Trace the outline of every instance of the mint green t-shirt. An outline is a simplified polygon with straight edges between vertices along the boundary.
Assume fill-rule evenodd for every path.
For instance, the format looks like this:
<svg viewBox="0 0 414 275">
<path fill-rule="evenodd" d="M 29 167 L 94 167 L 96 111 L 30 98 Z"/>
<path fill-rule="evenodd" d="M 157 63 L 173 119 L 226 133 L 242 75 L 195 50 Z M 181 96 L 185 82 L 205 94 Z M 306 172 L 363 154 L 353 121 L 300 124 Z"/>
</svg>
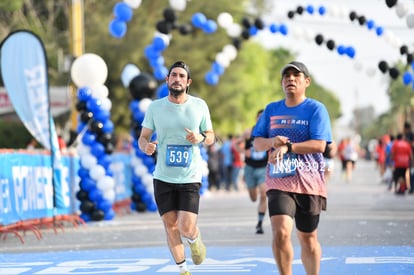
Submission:
<svg viewBox="0 0 414 275">
<path fill-rule="evenodd" d="M 179 183 L 201 182 L 202 176 L 202 158 L 200 152 L 200 144 L 192 145 L 186 138 L 187 133 L 185 127 L 197 133 L 212 129 L 212 124 L 208 107 L 205 101 L 199 98 L 188 95 L 187 101 L 183 104 L 176 104 L 169 101 L 167 97 L 155 100 L 148 106 L 142 126 L 151 129 L 156 133 L 158 142 L 157 151 L 157 161 L 154 173 L 154 178 L 165 182 L 181 184 Z"/>
</svg>

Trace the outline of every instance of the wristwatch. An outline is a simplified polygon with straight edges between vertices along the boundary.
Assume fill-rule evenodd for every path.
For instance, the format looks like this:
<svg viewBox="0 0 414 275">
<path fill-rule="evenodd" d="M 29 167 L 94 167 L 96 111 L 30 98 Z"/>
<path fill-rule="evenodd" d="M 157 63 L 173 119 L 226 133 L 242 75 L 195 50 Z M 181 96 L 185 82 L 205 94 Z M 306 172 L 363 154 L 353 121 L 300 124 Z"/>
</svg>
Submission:
<svg viewBox="0 0 414 275">
<path fill-rule="evenodd" d="M 287 152 L 287 153 L 291 153 L 292 151 L 292 144 L 289 140 L 285 145 L 286 145 L 288 149 Z"/>
<path fill-rule="evenodd" d="M 207 136 L 206 135 L 204 132 L 200 132 L 200 133 L 203 137 L 202 141 L 199 143 L 203 143 L 206 139 Z"/>
</svg>

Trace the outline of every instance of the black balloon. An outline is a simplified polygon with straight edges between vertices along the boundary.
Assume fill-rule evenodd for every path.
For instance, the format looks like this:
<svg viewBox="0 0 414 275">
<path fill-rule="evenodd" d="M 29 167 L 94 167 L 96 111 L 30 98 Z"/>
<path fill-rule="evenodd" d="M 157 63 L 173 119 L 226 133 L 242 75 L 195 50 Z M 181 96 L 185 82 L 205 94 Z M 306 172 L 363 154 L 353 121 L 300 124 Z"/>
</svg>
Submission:
<svg viewBox="0 0 414 275">
<path fill-rule="evenodd" d="M 144 98 L 152 98 L 154 95 L 156 91 L 158 85 L 157 82 L 154 77 L 150 74 L 143 72 L 142 73 L 132 79 L 129 85 L 129 90 L 131 94 L 132 97 L 137 100 L 140 100 Z"/>
<path fill-rule="evenodd" d="M 102 133 L 102 134 L 98 136 L 98 141 L 104 145 L 105 145 L 113 140 L 113 135 L 110 133 Z"/>
<path fill-rule="evenodd" d="M 183 35 L 186 35 L 192 32 L 193 29 L 191 25 L 189 24 L 183 24 L 179 26 L 179 33 Z"/>
<path fill-rule="evenodd" d="M 161 33 L 165 34 L 169 34 L 171 32 L 172 28 L 172 24 L 164 20 L 162 21 L 157 22 L 156 27 L 157 30 Z"/>
<path fill-rule="evenodd" d="M 83 123 L 87 123 L 89 120 L 93 118 L 93 113 L 88 111 L 84 111 L 80 113 L 80 119 Z"/>
<path fill-rule="evenodd" d="M 87 110 L 87 105 L 86 101 L 78 101 L 76 104 L 76 110 L 79 111 L 83 111 Z"/>
<path fill-rule="evenodd" d="M 135 203 L 143 202 L 142 201 L 141 196 L 139 194 L 135 193 L 131 196 L 131 200 Z"/>
<path fill-rule="evenodd" d="M 76 194 L 76 198 L 80 201 L 82 202 L 89 199 L 88 192 L 87 192 L 83 190 L 79 190 Z"/>
<path fill-rule="evenodd" d="M 402 55 L 407 53 L 408 51 L 408 47 L 406 45 L 402 45 L 400 48 L 400 54 Z"/>
<path fill-rule="evenodd" d="M 385 61 L 380 61 L 378 65 L 379 68 L 382 73 L 386 73 L 387 72 L 389 67 L 388 66 L 387 62 Z"/>
<path fill-rule="evenodd" d="M 335 48 L 335 42 L 332 40 L 328 40 L 326 43 L 327 48 L 330 50 L 336 49 Z"/>
<path fill-rule="evenodd" d="M 233 38 L 232 41 L 233 46 L 238 50 L 241 48 L 242 41 L 238 38 Z"/>
<path fill-rule="evenodd" d="M 358 21 L 361 26 L 365 24 L 366 20 L 365 16 L 360 16 L 358 19 Z"/>
<path fill-rule="evenodd" d="M 136 210 L 139 212 L 145 212 L 147 208 L 144 202 L 139 202 L 137 203 L 136 204 Z"/>
<path fill-rule="evenodd" d="M 111 143 L 107 143 L 105 146 L 105 153 L 107 154 L 111 154 L 113 153 L 115 149 L 115 145 L 114 144 L 110 142 Z"/>
<path fill-rule="evenodd" d="M 176 17 L 175 12 L 172 8 L 166 8 L 165 10 L 164 8 L 163 14 L 164 18 L 167 22 L 174 23 L 176 21 Z"/>
<path fill-rule="evenodd" d="M 250 36 L 249 30 L 244 29 L 242 32 L 241 36 L 246 40 L 247 40 L 251 37 Z"/>
<path fill-rule="evenodd" d="M 90 126 L 90 130 L 94 133 L 98 135 L 99 135 L 103 133 L 102 128 L 103 130 L 103 123 L 99 121 L 93 120 Z"/>
<path fill-rule="evenodd" d="M 385 1 L 387 6 L 390 8 L 394 6 L 395 4 L 396 6 L 397 0 L 387 0 Z"/>
<path fill-rule="evenodd" d="M 265 25 L 262 19 L 260 18 L 256 18 L 254 24 L 257 29 L 262 30 L 263 30 Z"/>
<path fill-rule="evenodd" d="M 93 211 L 91 215 L 91 219 L 94 221 L 100 221 L 104 219 L 105 215 L 105 213 L 101 210 L 96 209 L 96 210 Z"/>
<path fill-rule="evenodd" d="M 315 41 L 318 45 L 321 45 L 323 43 L 324 39 L 324 38 L 321 34 L 318 34 L 317 36 L 316 34 Z"/>
<path fill-rule="evenodd" d="M 393 79 L 397 79 L 400 73 L 398 69 L 396 68 L 390 68 L 389 73 L 390 77 Z"/>
<path fill-rule="evenodd" d="M 356 12 L 352 11 L 351 13 L 350 11 L 349 17 L 351 21 L 354 21 L 355 20 L 357 16 Z"/>
<path fill-rule="evenodd" d="M 249 29 L 251 26 L 252 25 L 250 19 L 247 17 L 243 17 L 242 21 L 242 25 L 244 28 Z"/>
<path fill-rule="evenodd" d="M 294 18 L 295 14 L 295 12 L 293 11 L 289 11 L 287 15 L 288 18 L 290 19 Z"/>
<path fill-rule="evenodd" d="M 414 54 L 410 53 L 408 53 L 406 57 L 407 61 L 407 64 L 411 64 L 414 60 Z"/>
<path fill-rule="evenodd" d="M 95 205 L 92 201 L 88 200 L 85 200 L 81 202 L 80 206 L 80 210 L 84 213 L 90 213 L 95 210 Z"/>
<path fill-rule="evenodd" d="M 304 8 L 302 6 L 298 6 L 296 10 L 297 13 L 301 15 L 304 11 Z"/>
</svg>

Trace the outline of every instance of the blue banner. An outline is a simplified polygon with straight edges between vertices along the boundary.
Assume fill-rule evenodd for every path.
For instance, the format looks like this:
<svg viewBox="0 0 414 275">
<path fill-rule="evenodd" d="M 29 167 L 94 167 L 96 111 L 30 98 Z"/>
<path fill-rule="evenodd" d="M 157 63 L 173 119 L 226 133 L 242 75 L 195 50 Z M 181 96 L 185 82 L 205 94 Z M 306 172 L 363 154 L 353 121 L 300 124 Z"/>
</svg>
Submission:
<svg viewBox="0 0 414 275">
<path fill-rule="evenodd" d="M 16 112 L 21 120 L 33 137 L 48 150 L 51 150 L 51 164 L 53 176 L 52 178 L 53 184 L 53 203 L 56 208 L 64 207 L 64 203 L 63 198 L 59 196 L 61 187 L 61 159 L 55 127 L 50 110 L 50 105 L 48 81 L 47 68 L 47 59 L 43 44 L 39 38 L 34 33 L 25 30 L 21 30 L 12 33 L 2 42 L 0 54 L 2 78 L 11 101 Z"/>
</svg>

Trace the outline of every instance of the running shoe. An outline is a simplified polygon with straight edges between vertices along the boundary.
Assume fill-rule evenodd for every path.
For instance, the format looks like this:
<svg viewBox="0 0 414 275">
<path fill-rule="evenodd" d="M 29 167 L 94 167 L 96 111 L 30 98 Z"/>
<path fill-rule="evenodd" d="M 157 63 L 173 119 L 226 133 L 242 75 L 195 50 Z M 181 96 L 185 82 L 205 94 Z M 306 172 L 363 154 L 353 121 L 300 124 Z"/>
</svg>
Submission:
<svg viewBox="0 0 414 275">
<path fill-rule="evenodd" d="M 180 275 L 190 275 L 192 274 L 188 271 L 184 271 L 186 272 L 181 272 Z"/>
<path fill-rule="evenodd" d="M 190 243 L 189 241 L 189 245 L 191 250 L 191 256 L 194 264 L 196 265 L 200 265 L 204 260 L 206 256 L 206 248 L 201 239 L 201 234 L 199 231 L 199 235 L 197 239 L 194 243 Z"/>
<path fill-rule="evenodd" d="M 256 227 L 256 234 L 264 234 L 264 231 L 262 227 L 262 224 L 259 222 Z"/>
</svg>

